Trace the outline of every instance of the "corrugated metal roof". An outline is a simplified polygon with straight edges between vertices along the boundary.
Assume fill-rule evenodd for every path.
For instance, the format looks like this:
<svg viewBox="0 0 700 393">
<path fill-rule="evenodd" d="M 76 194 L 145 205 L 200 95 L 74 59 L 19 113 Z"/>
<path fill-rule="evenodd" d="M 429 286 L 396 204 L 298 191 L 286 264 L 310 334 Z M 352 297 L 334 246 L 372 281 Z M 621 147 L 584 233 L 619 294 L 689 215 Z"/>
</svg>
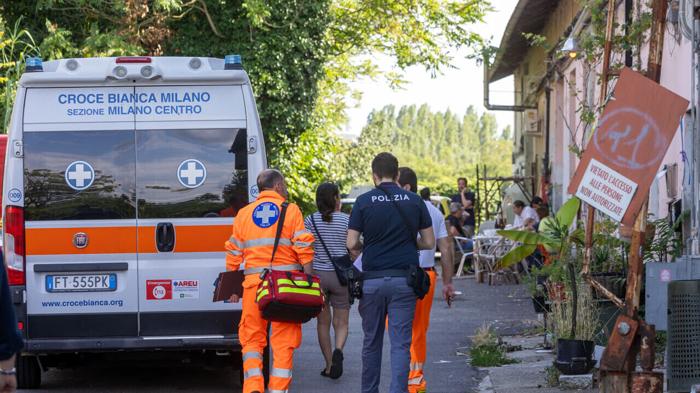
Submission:
<svg viewBox="0 0 700 393">
<path fill-rule="evenodd" d="M 533 33 L 537 34 L 541 32 L 547 20 L 558 4 L 560 0 L 520 0 L 512 14 L 503 36 L 494 64 L 490 67 L 489 82 L 493 82 L 511 75 L 524 58 L 530 46 L 522 33 Z"/>
</svg>

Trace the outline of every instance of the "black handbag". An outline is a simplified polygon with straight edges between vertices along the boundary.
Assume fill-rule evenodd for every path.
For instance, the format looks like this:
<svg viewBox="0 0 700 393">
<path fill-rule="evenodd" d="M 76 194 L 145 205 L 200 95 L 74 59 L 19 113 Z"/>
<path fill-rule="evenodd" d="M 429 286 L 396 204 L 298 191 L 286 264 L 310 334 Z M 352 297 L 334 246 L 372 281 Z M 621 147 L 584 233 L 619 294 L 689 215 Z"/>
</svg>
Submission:
<svg viewBox="0 0 700 393">
<path fill-rule="evenodd" d="M 419 299 L 423 299 L 429 291 L 431 283 L 429 275 L 418 265 L 412 265 L 408 267 L 407 276 L 407 282 L 409 286 L 413 288 L 415 294 Z M 378 187 L 387 197 L 392 203 L 404 222 L 407 234 L 418 252 L 417 239 L 413 235 L 411 224 L 404 214 L 400 207 L 386 190 L 379 186 Z"/>
<path fill-rule="evenodd" d="M 354 268 L 353 263 L 350 257 L 347 253 L 341 256 L 335 257 L 330 253 L 328 248 L 323 240 L 314 218 L 312 214 L 311 221 L 318 238 L 321 243 L 324 250 L 327 255 L 333 266 L 339 281 L 342 286 L 348 286 L 348 276 L 347 271 Z"/>
</svg>

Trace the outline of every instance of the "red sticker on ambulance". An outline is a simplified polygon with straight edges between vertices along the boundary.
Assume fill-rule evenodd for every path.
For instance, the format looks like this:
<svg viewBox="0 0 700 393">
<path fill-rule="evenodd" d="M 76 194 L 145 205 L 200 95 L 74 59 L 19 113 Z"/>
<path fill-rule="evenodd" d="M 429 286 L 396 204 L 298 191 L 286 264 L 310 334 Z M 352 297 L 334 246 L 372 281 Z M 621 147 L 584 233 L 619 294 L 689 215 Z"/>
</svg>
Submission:
<svg viewBox="0 0 700 393">
<path fill-rule="evenodd" d="M 146 280 L 146 300 L 172 300 L 172 280 Z"/>
</svg>

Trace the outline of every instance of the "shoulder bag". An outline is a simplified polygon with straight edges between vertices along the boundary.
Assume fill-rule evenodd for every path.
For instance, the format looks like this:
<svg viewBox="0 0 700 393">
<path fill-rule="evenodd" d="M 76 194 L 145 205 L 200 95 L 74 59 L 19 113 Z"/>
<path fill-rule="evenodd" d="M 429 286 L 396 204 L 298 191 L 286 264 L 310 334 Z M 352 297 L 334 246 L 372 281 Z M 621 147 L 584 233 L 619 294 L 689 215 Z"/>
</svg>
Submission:
<svg viewBox="0 0 700 393">
<path fill-rule="evenodd" d="M 409 265 L 407 272 L 407 282 L 409 286 L 413 288 L 414 292 L 419 299 L 423 299 L 430 289 L 430 278 L 426 272 L 418 265 Z M 379 189 L 384 192 L 384 193 L 398 212 L 404 222 L 406 230 L 410 240 L 415 246 L 418 252 L 417 238 L 413 235 L 412 227 L 409 220 L 407 219 L 399 205 L 395 201 L 391 195 L 384 189 L 380 186 L 378 186 Z"/>
<path fill-rule="evenodd" d="M 353 268 L 353 264 L 351 259 L 347 252 L 343 256 L 334 257 L 329 251 L 316 224 L 316 220 L 314 219 L 314 215 L 311 215 L 311 219 L 312 225 L 321 244 L 326 254 L 331 262 L 333 266 L 339 281 L 342 286 L 347 286 L 348 282 L 346 272 L 346 270 Z"/>
<path fill-rule="evenodd" d="M 274 270 L 273 263 L 280 239 L 287 210 L 288 204 L 283 202 L 282 208 L 277 226 L 275 240 L 269 268 L 261 273 L 262 282 L 259 284 L 256 295 L 256 299 L 263 318 L 269 321 L 279 322 L 304 323 L 317 316 L 323 309 L 325 302 L 324 296 L 321 290 L 319 277 L 295 271 L 286 271 Z"/>
</svg>

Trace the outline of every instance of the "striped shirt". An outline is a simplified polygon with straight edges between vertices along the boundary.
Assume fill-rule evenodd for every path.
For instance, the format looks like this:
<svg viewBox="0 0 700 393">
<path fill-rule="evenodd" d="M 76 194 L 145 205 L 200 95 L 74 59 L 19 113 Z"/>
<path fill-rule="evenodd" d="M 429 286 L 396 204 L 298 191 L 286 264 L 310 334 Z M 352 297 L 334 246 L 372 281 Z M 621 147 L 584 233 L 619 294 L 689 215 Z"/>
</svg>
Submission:
<svg viewBox="0 0 700 393">
<path fill-rule="evenodd" d="M 305 219 L 305 226 L 315 237 L 314 250 L 313 269 L 323 271 L 334 271 L 334 267 L 320 240 L 318 235 L 312 223 L 313 219 L 328 250 L 333 257 L 339 257 L 348 253 L 346 245 L 349 217 L 346 213 L 334 212 L 330 223 L 323 221 L 320 213 L 316 212 Z"/>
</svg>

